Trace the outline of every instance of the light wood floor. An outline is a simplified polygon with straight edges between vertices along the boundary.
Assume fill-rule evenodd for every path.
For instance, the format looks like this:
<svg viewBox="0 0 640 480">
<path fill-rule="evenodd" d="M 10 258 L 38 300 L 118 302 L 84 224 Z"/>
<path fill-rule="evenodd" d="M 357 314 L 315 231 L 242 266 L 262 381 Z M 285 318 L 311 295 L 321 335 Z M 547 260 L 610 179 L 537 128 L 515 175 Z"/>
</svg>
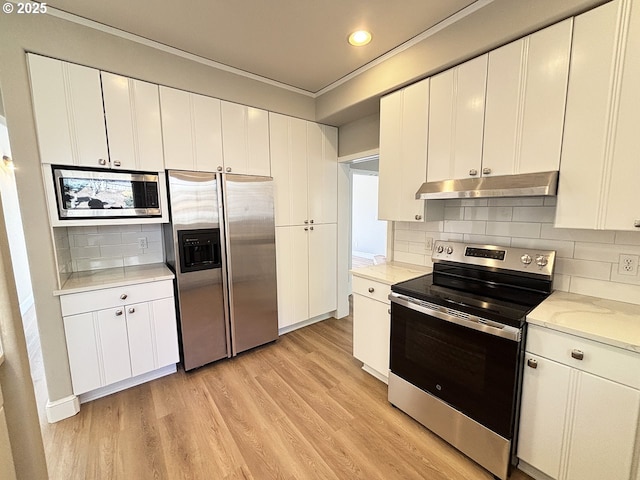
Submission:
<svg viewBox="0 0 640 480">
<path fill-rule="evenodd" d="M 352 329 L 351 318 L 340 320 L 331 319 L 285 335 L 275 343 L 208 366 L 191 373 L 182 372 L 82 405 L 80 413 L 74 417 L 42 428 L 51 479 L 257 479 L 367 479 L 490 480 L 491 475 L 387 402 L 387 386 L 361 370 L 361 363 L 352 357 Z M 528 476 L 515 470 L 511 480 L 526 480 Z"/>
</svg>

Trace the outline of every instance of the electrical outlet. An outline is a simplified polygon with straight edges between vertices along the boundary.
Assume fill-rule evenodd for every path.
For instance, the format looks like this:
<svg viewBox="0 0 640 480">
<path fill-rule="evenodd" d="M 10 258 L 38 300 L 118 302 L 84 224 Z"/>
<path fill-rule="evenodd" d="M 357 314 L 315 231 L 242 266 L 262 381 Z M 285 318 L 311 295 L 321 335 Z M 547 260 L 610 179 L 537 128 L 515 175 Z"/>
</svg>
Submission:
<svg viewBox="0 0 640 480">
<path fill-rule="evenodd" d="M 431 237 L 426 237 L 425 244 L 425 251 L 432 251 L 433 249 L 433 238 Z"/>
<path fill-rule="evenodd" d="M 138 237 L 138 242 L 139 248 L 143 249 L 147 249 L 148 247 L 148 242 L 147 237 L 140 237 L 139 239 Z"/>
<path fill-rule="evenodd" d="M 620 275 L 624 275 L 635 276 L 638 272 L 638 268 L 639 256 L 633 255 L 621 254 L 619 257 L 618 272 Z"/>
</svg>

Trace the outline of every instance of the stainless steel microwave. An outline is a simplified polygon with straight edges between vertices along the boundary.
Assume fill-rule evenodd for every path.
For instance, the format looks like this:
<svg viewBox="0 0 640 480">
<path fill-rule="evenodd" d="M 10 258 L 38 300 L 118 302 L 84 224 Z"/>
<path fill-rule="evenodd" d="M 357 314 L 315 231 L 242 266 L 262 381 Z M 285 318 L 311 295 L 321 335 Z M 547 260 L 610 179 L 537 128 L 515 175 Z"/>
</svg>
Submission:
<svg viewBox="0 0 640 480">
<path fill-rule="evenodd" d="M 160 183 L 159 174 L 154 172 L 114 171 L 53 165 L 52 170 L 59 220 L 97 218 L 162 217 L 162 206 L 160 200 Z"/>
</svg>

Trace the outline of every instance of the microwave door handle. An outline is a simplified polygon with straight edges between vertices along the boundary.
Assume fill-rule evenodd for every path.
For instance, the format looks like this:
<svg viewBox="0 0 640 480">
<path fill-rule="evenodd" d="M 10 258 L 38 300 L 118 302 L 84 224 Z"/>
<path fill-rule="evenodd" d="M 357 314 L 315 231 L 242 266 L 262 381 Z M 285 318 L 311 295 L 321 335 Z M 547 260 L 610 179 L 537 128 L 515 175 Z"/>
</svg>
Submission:
<svg viewBox="0 0 640 480">
<path fill-rule="evenodd" d="M 457 311 L 444 307 L 435 306 L 439 309 L 431 308 L 427 303 L 412 299 L 403 295 L 392 292 L 388 297 L 391 302 L 423 314 L 464 327 L 508 339 L 513 341 L 520 342 L 522 334 L 521 329 L 505 325 L 500 325 L 493 321 L 470 315 L 466 319 L 449 313 L 450 312 L 454 313 Z"/>
</svg>

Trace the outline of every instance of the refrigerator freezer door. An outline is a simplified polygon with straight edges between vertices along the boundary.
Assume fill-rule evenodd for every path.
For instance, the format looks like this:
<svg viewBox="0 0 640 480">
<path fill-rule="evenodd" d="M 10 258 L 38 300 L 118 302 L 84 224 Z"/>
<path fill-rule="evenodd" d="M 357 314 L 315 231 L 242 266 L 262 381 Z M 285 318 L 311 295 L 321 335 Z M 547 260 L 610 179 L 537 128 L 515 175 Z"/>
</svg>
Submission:
<svg viewBox="0 0 640 480">
<path fill-rule="evenodd" d="M 167 258 L 168 263 L 175 265 L 178 305 L 180 320 L 181 353 L 185 370 L 190 370 L 231 355 L 226 296 L 224 260 L 224 247 L 221 252 L 221 264 L 214 262 L 207 268 L 199 269 L 183 268 L 180 252 L 186 246 L 178 244 L 180 237 L 185 242 L 193 242 L 200 232 L 205 235 L 219 229 L 220 239 L 224 239 L 224 232 L 220 220 L 220 184 L 216 174 L 195 172 L 169 171 L 168 176 L 172 221 L 171 226 L 173 241 L 173 248 L 167 249 L 167 255 L 171 254 L 173 258 Z M 186 236 L 178 233 L 186 231 L 190 234 Z"/>
<path fill-rule="evenodd" d="M 223 175 L 223 186 L 226 223 L 227 257 L 232 347 L 232 355 L 278 339 L 275 233 L 273 190 L 273 178 L 238 175 Z"/>
</svg>

